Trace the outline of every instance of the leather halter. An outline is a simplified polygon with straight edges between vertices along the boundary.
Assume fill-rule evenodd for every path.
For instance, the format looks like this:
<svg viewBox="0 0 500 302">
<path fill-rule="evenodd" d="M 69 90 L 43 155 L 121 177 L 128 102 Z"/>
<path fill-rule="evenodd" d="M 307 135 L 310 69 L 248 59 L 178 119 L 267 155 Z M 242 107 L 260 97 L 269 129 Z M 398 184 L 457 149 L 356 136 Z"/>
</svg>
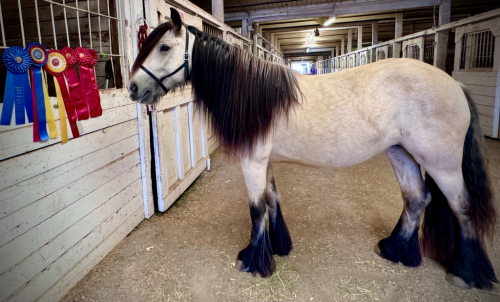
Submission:
<svg viewBox="0 0 500 302">
<path fill-rule="evenodd" d="M 145 67 L 142 65 L 139 67 L 147 74 L 156 81 L 156 82 L 167 94 L 168 90 L 165 86 L 164 86 L 162 82 L 167 78 L 175 74 L 184 68 L 185 80 L 187 80 L 189 75 L 189 55 L 188 51 L 189 41 L 189 32 L 187 28 L 186 29 L 186 42 L 184 59 L 184 63 L 180 66 L 174 71 L 167 75 L 159 79 Z"/>
</svg>

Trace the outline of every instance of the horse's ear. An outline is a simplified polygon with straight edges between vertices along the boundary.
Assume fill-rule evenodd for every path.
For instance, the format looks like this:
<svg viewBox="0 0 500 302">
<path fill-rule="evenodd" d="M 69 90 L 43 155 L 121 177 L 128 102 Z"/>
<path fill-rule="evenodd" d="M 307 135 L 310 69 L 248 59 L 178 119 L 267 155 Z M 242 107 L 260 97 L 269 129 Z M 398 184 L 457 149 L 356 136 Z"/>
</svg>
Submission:
<svg viewBox="0 0 500 302">
<path fill-rule="evenodd" d="M 171 12 L 171 14 L 170 18 L 174 28 L 176 32 L 179 32 L 181 28 L 182 24 L 182 21 L 180 16 L 177 10 L 173 8 L 170 8 Z"/>
</svg>

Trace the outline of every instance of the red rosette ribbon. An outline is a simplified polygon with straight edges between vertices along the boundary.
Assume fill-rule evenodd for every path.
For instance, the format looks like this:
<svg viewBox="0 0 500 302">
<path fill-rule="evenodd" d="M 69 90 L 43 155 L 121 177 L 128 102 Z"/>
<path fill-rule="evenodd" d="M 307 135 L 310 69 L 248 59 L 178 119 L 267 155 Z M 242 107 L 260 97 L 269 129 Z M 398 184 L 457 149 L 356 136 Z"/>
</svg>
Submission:
<svg viewBox="0 0 500 302">
<path fill-rule="evenodd" d="M 78 63 L 79 61 L 76 51 L 75 51 L 69 47 L 62 47 L 61 52 L 64 56 L 66 60 L 67 66 L 65 73 L 66 78 L 68 83 L 69 93 L 71 100 L 74 105 L 77 114 L 78 120 L 87 120 L 89 117 L 89 113 L 86 100 L 85 100 L 78 76 L 76 72 L 74 64 Z"/>
<path fill-rule="evenodd" d="M 81 47 L 77 47 L 74 52 L 75 57 L 78 59 L 78 63 L 80 68 L 80 83 L 84 91 L 84 97 L 88 106 L 90 113 L 91 118 L 97 117 L 102 115 L 102 109 L 100 103 L 100 99 L 93 67 L 97 62 L 97 55 L 94 51 L 90 49 L 88 50 Z"/>
<path fill-rule="evenodd" d="M 64 78 L 64 74 L 67 68 L 67 62 L 64 54 L 57 50 L 50 50 L 48 53 L 48 59 L 47 63 L 44 67 L 47 72 L 53 76 L 55 81 L 57 81 L 61 93 L 61 97 L 63 100 L 70 126 L 74 138 L 80 136 L 76 121 L 77 121 L 77 118 L 74 106 L 71 101 L 67 88 L 65 79 Z"/>
</svg>

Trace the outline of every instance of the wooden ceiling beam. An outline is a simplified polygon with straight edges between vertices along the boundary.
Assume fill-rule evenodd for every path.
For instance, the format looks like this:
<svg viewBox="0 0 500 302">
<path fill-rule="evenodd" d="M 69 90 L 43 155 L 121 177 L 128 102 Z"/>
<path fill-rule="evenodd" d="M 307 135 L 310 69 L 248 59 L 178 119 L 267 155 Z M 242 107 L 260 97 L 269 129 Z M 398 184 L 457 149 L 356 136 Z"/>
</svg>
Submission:
<svg viewBox="0 0 500 302">
<path fill-rule="evenodd" d="M 436 6 L 441 4 L 441 0 L 421 0 L 417 1 L 411 0 L 381 0 L 377 1 L 357 0 L 349 0 L 347 1 L 308 5 L 256 10 L 252 10 L 249 12 L 243 12 L 227 13 L 224 15 L 225 21 L 238 20 L 245 18 L 251 18 L 252 22 L 284 20 L 291 19 L 322 17 L 328 17 L 334 15 L 338 16 L 352 14 L 357 14 L 417 8 L 421 7 Z"/>
</svg>

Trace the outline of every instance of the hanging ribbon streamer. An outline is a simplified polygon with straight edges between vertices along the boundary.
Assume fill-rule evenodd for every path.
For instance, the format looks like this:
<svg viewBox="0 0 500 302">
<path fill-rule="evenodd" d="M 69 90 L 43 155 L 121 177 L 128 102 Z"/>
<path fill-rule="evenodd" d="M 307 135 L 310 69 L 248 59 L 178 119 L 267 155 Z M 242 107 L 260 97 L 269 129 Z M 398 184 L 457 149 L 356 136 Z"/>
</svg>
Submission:
<svg viewBox="0 0 500 302">
<path fill-rule="evenodd" d="M 44 72 L 42 70 L 42 82 L 44 83 L 43 88 L 44 95 L 45 99 L 46 117 L 49 130 L 49 135 L 51 139 L 57 138 L 58 135 L 55 120 L 52 109 L 48 92 L 47 82 L 46 77 Z"/>
<path fill-rule="evenodd" d="M 75 56 L 78 57 L 79 68 L 80 76 L 80 83 L 84 92 L 84 96 L 89 108 L 90 116 L 93 117 L 100 116 L 97 115 L 92 81 L 91 68 L 91 63 L 93 60 L 91 53 L 86 49 L 82 47 L 77 47 L 75 50 Z"/>
<path fill-rule="evenodd" d="M 64 73 L 67 66 L 65 56 L 59 51 L 55 50 L 51 50 L 48 54 L 48 61 L 45 67 L 46 71 L 53 76 L 57 80 L 60 91 L 60 97 L 62 97 L 73 136 L 73 138 L 80 136 L 78 128 L 76 122 L 77 118 L 75 109 L 72 104 L 69 95 L 64 77 Z"/>
<path fill-rule="evenodd" d="M 46 65 L 48 53 L 43 45 L 36 43 L 37 44 L 32 43 L 32 46 L 28 49 L 32 59 L 33 63 L 31 72 L 32 76 L 31 81 L 32 79 L 31 85 L 33 97 L 33 104 L 36 115 L 35 119 L 37 127 L 34 127 L 34 141 L 45 140 L 49 140 L 49 135 L 47 132 L 47 128 L 46 123 L 49 127 L 50 137 L 53 138 L 57 137 L 57 131 L 55 127 L 55 123 L 48 96 L 45 92 L 47 89 L 42 70 L 42 66 Z"/>
<path fill-rule="evenodd" d="M 89 119 L 89 114 L 88 105 L 84 96 L 82 88 L 80 81 L 77 75 L 74 64 L 78 62 L 78 58 L 74 50 L 69 47 L 64 47 L 60 50 L 64 55 L 68 66 L 65 73 L 66 79 L 68 83 L 69 92 L 72 103 L 75 104 L 76 112 L 79 120 L 85 120 Z"/>
<path fill-rule="evenodd" d="M 29 52 L 21 47 L 15 46 L 5 50 L 2 56 L 2 61 L 7 70 L 7 76 L 5 86 L 4 99 L 2 113 L 0 119 L 0 125 L 11 125 L 12 112 L 15 104 L 15 117 L 16 125 L 20 125 L 25 123 L 25 109 L 30 123 L 33 122 L 33 118 L 32 97 L 30 91 L 29 78 L 27 73 L 32 64 L 32 61 Z"/>
<path fill-rule="evenodd" d="M 59 116 L 60 124 L 61 136 L 61 140 L 62 144 L 64 144 L 69 141 L 68 140 L 67 125 L 64 101 L 63 102 L 62 95 L 57 79 L 54 76 L 53 78 L 55 86 L 57 99 Z"/>
<path fill-rule="evenodd" d="M 92 85 L 94 103 L 92 108 L 91 106 L 91 116 L 93 117 L 97 117 L 102 115 L 102 110 L 100 97 L 99 93 L 99 89 L 98 87 L 94 70 L 94 66 L 96 65 L 98 60 L 98 56 L 96 52 L 92 49 L 88 50 L 92 58 L 89 64 L 90 73 Z"/>
</svg>

